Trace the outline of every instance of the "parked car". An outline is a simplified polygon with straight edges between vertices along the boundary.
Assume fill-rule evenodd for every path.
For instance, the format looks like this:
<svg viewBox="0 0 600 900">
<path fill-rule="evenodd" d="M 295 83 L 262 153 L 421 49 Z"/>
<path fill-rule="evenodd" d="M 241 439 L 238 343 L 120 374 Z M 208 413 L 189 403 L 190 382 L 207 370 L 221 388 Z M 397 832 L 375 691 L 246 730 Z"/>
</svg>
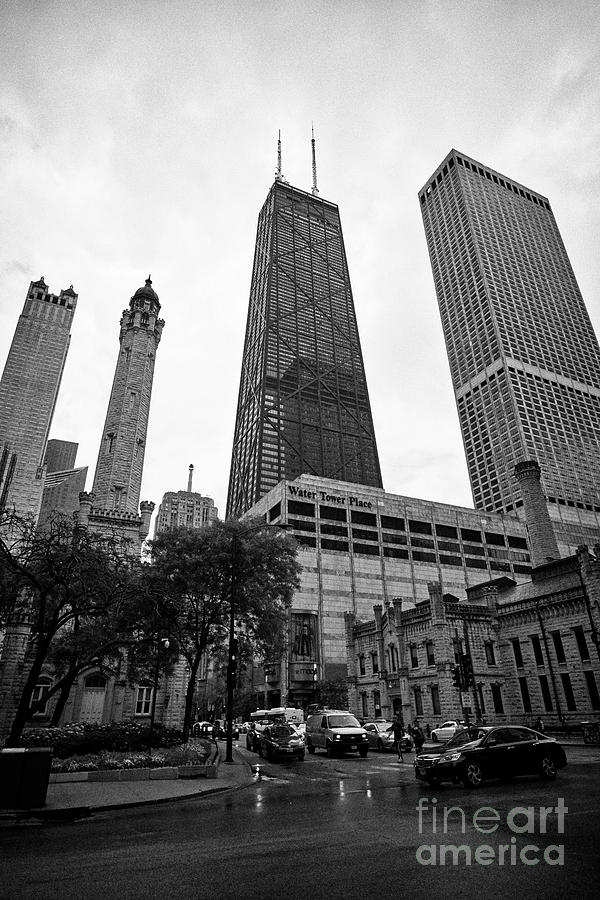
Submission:
<svg viewBox="0 0 600 900">
<path fill-rule="evenodd" d="M 278 758 L 296 758 L 304 761 L 306 747 L 304 739 L 298 732 L 294 726 L 286 723 L 267 725 L 262 731 L 258 745 L 259 757 L 274 761 Z"/>
<path fill-rule="evenodd" d="M 487 778 L 497 778 L 508 780 L 518 775 L 539 774 L 542 779 L 555 779 L 558 770 L 567 765 L 565 752 L 558 741 L 525 727 L 508 725 L 488 728 L 483 736 L 465 744 L 452 748 L 444 747 L 441 755 L 432 761 L 431 766 L 423 767 L 428 783 L 435 784 L 445 781 L 462 782 L 468 787 L 477 787 Z"/>
<path fill-rule="evenodd" d="M 434 764 L 445 752 L 462 746 L 484 736 L 491 730 L 491 726 L 477 726 L 471 725 L 460 731 L 456 732 L 452 738 L 434 748 L 430 747 L 417 753 L 414 760 L 415 774 L 416 778 L 429 781 Z"/>
<path fill-rule="evenodd" d="M 213 737 L 213 723 L 208 721 L 200 721 L 194 723 L 191 728 L 192 736 L 197 737 Z"/>
<path fill-rule="evenodd" d="M 453 737 L 457 730 L 462 730 L 463 727 L 466 727 L 465 723 L 457 720 L 448 720 L 436 728 L 431 730 L 431 741 L 436 742 L 440 741 L 444 742 Z"/>
<path fill-rule="evenodd" d="M 356 717 L 347 711 L 333 710 L 323 710 L 309 716 L 306 723 L 306 745 L 309 753 L 314 754 L 317 748 L 325 749 L 329 757 L 341 755 L 346 752 L 357 751 L 361 757 L 366 757 L 369 749 L 369 740 L 366 732 L 360 725 Z"/>
<path fill-rule="evenodd" d="M 393 749 L 395 745 L 393 731 L 393 723 L 383 720 L 379 720 L 372 722 L 368 722 L 363 726 L 367 734 L 369 741 L 369 747 L 380 751 Z M 404 732 L 401 744 L 401 749 L 406 752 L 412 751 L 413 743 L 412 739 L 408 733 Z"/>
</svg>

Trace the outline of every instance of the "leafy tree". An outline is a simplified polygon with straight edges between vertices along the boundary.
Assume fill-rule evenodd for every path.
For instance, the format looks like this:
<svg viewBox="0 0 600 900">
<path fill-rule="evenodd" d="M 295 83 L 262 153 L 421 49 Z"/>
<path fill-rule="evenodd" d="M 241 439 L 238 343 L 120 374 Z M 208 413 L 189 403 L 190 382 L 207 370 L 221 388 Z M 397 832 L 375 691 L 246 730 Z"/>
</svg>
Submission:
<svg viewBox="0 0 600 900">
<path fill-rule="evenodd" d="M 139 562 L 130 555 L 126 542 L 116 536 L 99 535 L 79 528 L 66 517 L 56 516 L 42 532 L 37 530 L 33 521 L 6 510 L 0 518 L 0 616 L 5 625 L 16 616 L 28 622 L 32 630 L 32 639 L 26 661 L 29 666 L 6 746 L 17 746 L 26 721 L 55 694 L 59 694 L 58 713 L 52 720 L 57 721 L 71 688 L 79 674 L 92 665 L 102 665 L 117 660 L 122 645 L 131 639 L 139 614 Z M 57 676 L 44 699 L 32 704 L 32 695 L 45 664 L 51 664 Z"/>
<path fill-rule="evenodd" d="M 347 681 L 341 677 L 328 680 L 322 680 L 316 683 L 315 688 L 315 701 L 320 707 L 336 709 L 347 709 L 348 705 L 348 694 Z"/>
<path fill-rule="evenodd" d="M 217 654 L 227 647 L 232 607 L 237 625 L 236 632 L 243 637 L 243 646 L 259 656 L 281 654 L 285 612 L 298 585 L 299 565 L 296 560 L 296 542 L 282 530 L 267 526 L 264 522 L 228 520 L 215 522 L 199 531 L 180 529 L 160 534 L 150 545 L 150 565 L 146 567 L 147 592 L 153 599 L 163 631 L 173 637 L 189 669 L 183 731 L 187 741 L 192 716 L 195 686 L 203 654 Z"/>
</svg>

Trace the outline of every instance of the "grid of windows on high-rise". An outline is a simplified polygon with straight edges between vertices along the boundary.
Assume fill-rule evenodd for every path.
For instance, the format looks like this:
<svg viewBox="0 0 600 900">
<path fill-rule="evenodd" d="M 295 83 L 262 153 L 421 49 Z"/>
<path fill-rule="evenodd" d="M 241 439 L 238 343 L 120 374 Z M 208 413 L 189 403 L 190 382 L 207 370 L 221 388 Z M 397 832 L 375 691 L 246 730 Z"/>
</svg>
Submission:
<svg viewBox="0 0 600 900">
<path fill-rule="evenodd" d="M 453 151 L 419 195 L 464 442 L 474 501 L 478 509 L 510 513 L 522 505 L 519 488 L 513 476 L 515 463 L 530 457 L 539 460 L 548 502 L 600 512 L 600 481 L 598 474 L 600 419 L 600 349 L 547 199 L 480 164 Z"/>
<path fill-rule="evenodd" d="M 260 215 L 231 469 L 228 514 L 239 514 L 283 479 L 306 473 L 380 487 L 381 478 L 364 369 L 338 210 L 335 205 L 276 181 Z"/>
<path fill-rule="evenodd" d="M 529 574 L 531 570 L 530 557 L 525 536 L 490 530 L 483 532 L 479 529 L 441 522 L 406 519 L 400 516 L 370 513 L 319 504 L 287 499 L 287 522 L 300 546 L 347 554 L 351 550 L 354 555 L 406 560 L 434 565 L 486 570 L 490 573 Z M 281 513 L 281 504 L 277 503 L 267 514 L 270 522 Z"/>
</svg>

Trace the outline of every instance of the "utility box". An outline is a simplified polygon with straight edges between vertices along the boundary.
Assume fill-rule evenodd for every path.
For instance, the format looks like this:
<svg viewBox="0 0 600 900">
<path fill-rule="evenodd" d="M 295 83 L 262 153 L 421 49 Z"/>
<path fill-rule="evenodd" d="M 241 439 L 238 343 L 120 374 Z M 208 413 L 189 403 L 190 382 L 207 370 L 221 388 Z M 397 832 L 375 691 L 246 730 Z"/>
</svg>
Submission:
<svg viewBox="0 0 600 900">
<path fill-rule="evenodd" d="M 45 805 L 51 767 L 52 755 L 52 748 L 6 748 L 0 752 L 0 808 L 7 809 L 25 809 L 38 808 Z"/>
</svg>

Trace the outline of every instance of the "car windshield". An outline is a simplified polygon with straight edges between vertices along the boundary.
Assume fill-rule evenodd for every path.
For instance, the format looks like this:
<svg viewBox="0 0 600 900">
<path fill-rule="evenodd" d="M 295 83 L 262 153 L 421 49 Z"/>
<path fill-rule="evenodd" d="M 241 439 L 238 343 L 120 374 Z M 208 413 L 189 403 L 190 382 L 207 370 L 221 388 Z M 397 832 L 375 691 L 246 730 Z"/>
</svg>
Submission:
<svg viewBox="0 0 600 900">
<path fill-rule="evenodd" d="M 393 727 L 391 723 L 385 722 L 381 723 L 376 723 L 376 729 L 380 732 L 384 732 L 391 729 Z"/>
<path fill-rule="evenodd" d="M 332 715 L 328 717 L 329 727 L 333 728 L 340 727 L 360 727 L 358 720 L 354 716 L 347 714 L 349 715 Z"/>
</svg>

